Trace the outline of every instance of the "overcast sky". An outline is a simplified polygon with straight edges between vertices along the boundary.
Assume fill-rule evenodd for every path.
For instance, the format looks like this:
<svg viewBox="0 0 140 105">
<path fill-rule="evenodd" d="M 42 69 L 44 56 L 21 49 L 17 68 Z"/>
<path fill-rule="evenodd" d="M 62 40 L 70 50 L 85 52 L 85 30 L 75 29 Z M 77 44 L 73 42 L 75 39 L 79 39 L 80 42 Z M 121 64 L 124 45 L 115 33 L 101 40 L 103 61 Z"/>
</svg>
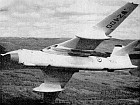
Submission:
<svg viewBox="0 0 140 105">
<path fill-rule="evenodd" d="M 16 37 L 73 37 L 76 32 L 80 30 L 84 27 L 87 26 L 91 26 L 95 24 L 111 13 L 113 12 L 121 6 L 122 6 L 129 0 L 0 0 L 0 11 L 1 9 L 0 16 L 0 33 L 2 37 L 7 37 L 11 36 Z M 114 34 L 120 34 L 120 32 L 125 31 L 123 36 L 127 36 L 127 35 L 130 31 L 130 34 L 134 34 L 133 37 L 135 38 L 139 38 L 139 36 L 140 32 L 138 28 L 140 28 L 140 7 L 138 7 L 134 12 L 122 26 Z M 139 0 L 130 0 L 135 3 L 139 3 Z M 130 22 L 132 27 L 125 27 L 130 24 Z M 131 30 L 133 26 L 133 30 L 131 32 L 130 28 Z"/>
</svg>

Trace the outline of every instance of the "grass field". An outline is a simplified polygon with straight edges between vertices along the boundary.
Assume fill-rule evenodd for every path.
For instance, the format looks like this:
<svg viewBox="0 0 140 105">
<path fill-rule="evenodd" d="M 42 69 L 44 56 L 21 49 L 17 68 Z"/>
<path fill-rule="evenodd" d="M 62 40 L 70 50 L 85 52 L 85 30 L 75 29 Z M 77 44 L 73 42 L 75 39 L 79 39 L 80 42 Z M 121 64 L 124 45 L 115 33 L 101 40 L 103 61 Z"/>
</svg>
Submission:
<svg viewBox="0 0 140 105">
<path fill-rule="evenodd" d="M 139 93 L 140 85 L 139 69 L 137 70 L 116 71 L 112 73 L 106 72 L 100 72 L 92 71 L 94 72 L 80 71 L 79 73 L 75 73 L 71 79 L 66 86 L 66 90 L 65 90 L 59 94 L 58 98 L 56 99 L 56 103 L 59 102 L 66 102 L 66 104 L 79 105 L 134 105 L 139 105 L 140 103 L 140 91 Z M 15 104 L 19 105 L 32 104 L 42 104 L 43 95 L 32 91 L 33 88 L 40 85 L 43 81 L 43 74 L 40 69 L 24 68 L 23 66 L 11 63 L 7 63 L 5 67 L 1 69 L 0 76 L 1 94 L 0 92 L 1 98 L 1 103 L 8 104 Z M 0 48 L 1 53 L 8 51 L 15 50 L 19 48 L 25 48 L 39 50 L 44 48 L 55 43 L 59 43 L 68 39 L 51 39 L 45 38 L 47 39 L 39 38 L 0 38 Z M 114 39 L 110 41 L 106 41 L 97 48 L 96 51 L 101 52 L 111 52 L 115 44 L 123 44 L 125 45 L 132 41 L 129 40 L 125 41 L 118 40 L 114 40 Z M 132 62 L 137 65 L 139 66 L 139 59 L 133 59 Z M 132 52 L 137 54 L 140 52 Z M 132 75 L 128 72 L 130 71 L 133 75 Z"/>
</svg>

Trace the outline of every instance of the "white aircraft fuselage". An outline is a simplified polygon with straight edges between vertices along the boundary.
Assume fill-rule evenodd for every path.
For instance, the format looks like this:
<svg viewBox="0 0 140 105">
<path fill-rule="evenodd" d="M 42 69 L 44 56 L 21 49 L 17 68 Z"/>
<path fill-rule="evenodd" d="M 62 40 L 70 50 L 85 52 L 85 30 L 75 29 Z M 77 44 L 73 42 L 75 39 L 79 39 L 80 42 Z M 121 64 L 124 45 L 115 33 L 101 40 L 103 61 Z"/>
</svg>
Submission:
<svg viewBox="0 0 140 105">
<path fill-rule="evenodd" d="M 107 57 L 107 58 L 95 56 L 87 56 L 83 57 L 79 56 L 71 56 L 67 54 L 62 53 L 61 55 L 60 51 L 58 54 L 57 52 L 50 49 L 48 51 L 42 52 L 44 51 L 30 50 L 25 49 L 21 49 L 13 52 L 11 52 L 11 60 L 14 61 L 14 60 L 18 62 L 18 63 L 22 63 L 23 65 L 30 66 L 41 66 L 43 67 L 48 66 L 64 68 L 82 69 L 95 70 L 95 69 L 100 70 L 104 70 L 113 69 L 113 70 L 120 69 L 135 68 L 137 67 L 126 63 L 123 59 L 117 60 L 119 59 L 117 56 L 117 59 L 113 57 Z"/>
</svg>

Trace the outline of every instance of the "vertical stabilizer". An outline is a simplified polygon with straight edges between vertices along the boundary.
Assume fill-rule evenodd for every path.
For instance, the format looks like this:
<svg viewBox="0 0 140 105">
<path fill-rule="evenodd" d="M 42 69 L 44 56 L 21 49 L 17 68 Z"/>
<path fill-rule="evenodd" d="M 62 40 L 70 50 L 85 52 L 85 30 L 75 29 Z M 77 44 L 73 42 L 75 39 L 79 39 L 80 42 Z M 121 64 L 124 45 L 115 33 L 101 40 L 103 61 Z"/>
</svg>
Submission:
<svg viewBox="0 0 140 105">
<path fill-rule="evenodd" d="M 122 47 L 115 47 L 111 55 L 122 56 L 124 56 L 128 54 L 132 51 L 134 50 L 134 49 L 140 42 L 139 40 L 137 40 L 132 42 L 126 46 Z"/>
<path fill-rule="evenodd" d="M 115 46 L 111 55 L 110 58 L 115 60 L 115 62 L 116 60 L 118 64 L 119 62 L 119 64 L 127 66 L 129 68 L 135 68 L 138 66 L 132 65 L 129 55 L 130 52 L 134 50 L 134 49 L 140 42 L 140 41 L 137 40 L 132 42 L 126 46 L 117 45 Z"/>
<path fill-rule="evenodd" d="M 108 37 L 111 32 L 112 32 L 125 20 L 131 13 L 138 5 L 139 4 L 129 3 L 128 1 L 128 3 L 113 13 L 107 17 L 97 24 L 97 27 L 105 32 L 105 33 Z"/>
<path fill-rule="evenodd" d="M 118 55 L 116 54 L 118 50 L 119 52 L 120 48 L 121 50 L 123 46 L 121 45 L 115 45 L 115 46 L 112 52 L 111 57 L 114 56 Z"/>
</svg>

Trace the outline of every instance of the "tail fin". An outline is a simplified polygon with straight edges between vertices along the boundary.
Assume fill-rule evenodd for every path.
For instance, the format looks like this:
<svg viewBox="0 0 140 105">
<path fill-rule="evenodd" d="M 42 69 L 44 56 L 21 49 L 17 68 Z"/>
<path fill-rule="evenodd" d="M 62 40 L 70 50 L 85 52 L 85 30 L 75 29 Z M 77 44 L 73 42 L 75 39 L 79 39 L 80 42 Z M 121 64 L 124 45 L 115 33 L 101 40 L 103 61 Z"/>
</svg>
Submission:
<svg viewBox="0 0 140 105">
<path fill-rule="evenodd" d="M 124 47 L 125 46 L 115 46 L 113 51 L 111 55 L 111 56 L 115 56 L 113 55 L 118 56 L 124 56 L 128 54 L 132 51 L 133 51 L 136 46 L 140 43 L 140 40 L 138 40 L 131 42 L 131 43 Z"/>
<path fill-rule="evenodd" d="M 128 1 L 128 3 L 113 13 L 97 24 L 97 27 L 105 32 L 106 36 L 110 36 L 108 35 L 112 32 L 125 20 L 131 13 L 138 5 L 139 4 L 129 3 Z"/>
<path fill-rule="evenodd" d="M 120 45 L 115 46 L 112 53 L 110 57 L 111 58 L 115 59 L 117 62 L 123 65 L 123 64 L 129 68 L 135 68 L 138 66 L 132 65 L 129 55 L 130 52 L 134 50 L 134 49 L 140 42 L 140 41 L 136 40 L 138 41 L 134 41 L 126 46 L 122 46 Z"/>
<path fill-rule="evenodd" d="M 122 49 L 123 46 L 121 45 L 115 45 L 115 46 L 112 52 L 111 57 L 116 56 L 117 56 L 117 52 Z"/>
</svg>

